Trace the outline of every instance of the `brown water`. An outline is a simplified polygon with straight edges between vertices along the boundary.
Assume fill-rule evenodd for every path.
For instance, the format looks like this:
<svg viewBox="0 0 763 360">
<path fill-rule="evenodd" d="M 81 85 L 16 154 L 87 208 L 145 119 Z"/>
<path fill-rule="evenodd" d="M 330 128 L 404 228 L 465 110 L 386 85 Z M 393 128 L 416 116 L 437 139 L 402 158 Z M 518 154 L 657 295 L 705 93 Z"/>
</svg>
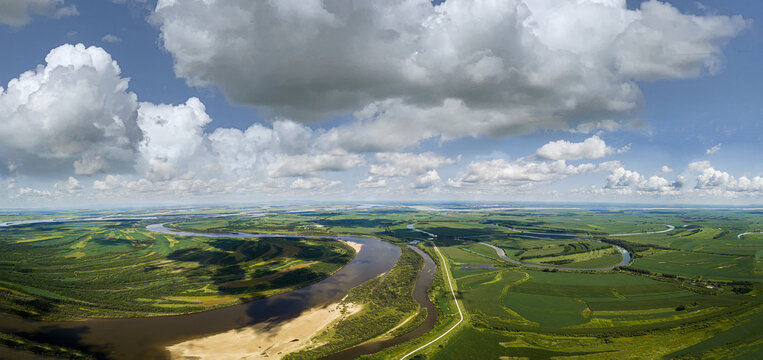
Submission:
<svg viewBox="0 0 763 360">
<path fill-rule="evenodd" d="M 91 354 L 100 359 L 166 359 L 170 357 L 165 347 L 183 341 L 252 325 L 266 320 L 275 323 L 288 320 L 298 316 L 305 310 L 330 304 L 341 300 L 350 289 L 391 269 L 400 255 L 400 249 L 392 244 L 368 237 L 341 236 L 339 238 L 364 244 L 362 249 L 349 264 L 333 275 L 317 283 L 297 290 L 248 303 L 200 313 L 185 315 L 119 319 L 92 319 L 80 321 L 56 322 L 43 322 L 24 319 L 0 312 L 0 331 L 19 335 L 38 341 L 77 349 Z M 225 237 L 263 237 L 259 234 L 242 234 L 218 235 L 185 233 L 189 235 Z M 436 314 L 436 310 L 429 310 L 430 314 Z M 153 231 L 162 231 L 154 226 Z"/>
</svg>

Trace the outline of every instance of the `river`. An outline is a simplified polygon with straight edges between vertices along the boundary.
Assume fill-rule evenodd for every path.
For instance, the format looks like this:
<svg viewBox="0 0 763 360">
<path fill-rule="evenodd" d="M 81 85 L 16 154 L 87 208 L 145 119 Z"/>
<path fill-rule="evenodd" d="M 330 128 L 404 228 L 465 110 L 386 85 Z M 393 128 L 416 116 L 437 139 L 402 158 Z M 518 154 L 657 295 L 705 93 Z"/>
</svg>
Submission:
<svg viewBox="0 0 763 360">
<path fill-rule="evenodd" d="M 276 323 L 294 318 L 305 310 L 334 303 L 342 299 L 350 289 L 391 269 L 401 254 L 397 246 L 374 238 L 353 236 L 314 236 L 320 238 L 342 239 L 363 244 L 361 251 L 344 267 L 333 275 L 315 284 L 286 293 L 239 305 L 194 314 L 116 319 L 89 319 L 80 321 L 48 322 L 28 320 L 2 313 L 0 317 L 0 332 L 13 333 L 41 342 L 78 349 L 93 355 L 98 359 L 166 359 L 170 356 L 164 347 L 184 341 L 244 327 L 265 321 Z M 148 230 L 193 236 L 246 238 L 267 237 L 305 237 L 309 236 L 290 235 L 237 233 L 233 234 L 213 234 L 176 232 L 166 228 L 161 224 L 149 225 Z M 429 271 L 435 272 L 426 266 L 419 280 L 425 280 Z M 430 310 L 430 314 L 436 314 L 436 310 Z"/>
</svg>

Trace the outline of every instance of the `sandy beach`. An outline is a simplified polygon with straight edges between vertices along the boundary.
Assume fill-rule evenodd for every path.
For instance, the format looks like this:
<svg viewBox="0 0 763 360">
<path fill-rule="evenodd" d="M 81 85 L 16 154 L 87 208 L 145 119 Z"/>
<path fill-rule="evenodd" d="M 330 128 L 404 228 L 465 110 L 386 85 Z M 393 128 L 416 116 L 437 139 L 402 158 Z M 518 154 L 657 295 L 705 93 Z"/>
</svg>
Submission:
<svg viewBox="0 0 763 360">
<path fill-rule="evenodd" d="M 340 240 L 343 242 L 353 248 L 356 252 L 356 254 L 360 252 L 362 248 L 362 244 L 361 243 L 353 242 L 354 241 Z"/>
<path fill-rule="evenodd" d="M 307 346 L 310 339 L 321 330 L 335 321 L 358 312 L 363 306 L 335 303 L 324 307 L 313 308 L 303 313 L 298 317 L 284 323 L 274 324 L 267 322 L 206 337 L 187 341 L 167 347 L 173 360 L 187 360 L 218 359 L 222 360 L 245 359 L 280 359 L 284 356 Z"/>
<path fill-rule="evenodd" d="M 190 340 L 167 347 L 173 360 L 196 360 L 213 359 L 217 360 L 262 359 L 277 360 L 290 353 L 308 346 L 311 338 L 325 328 L 334 322 L 359 311 L 363 306 L 348 304 L 334 303 L 323 307 L 318 307 L 307 310 L 294 319 L 281 323 L 264 322 L 240 329 L 236 329 L 206 337 Z M 343 241 L 357 252 L 361 250 L 362 244 L 350 241 Z"/>
</svg>

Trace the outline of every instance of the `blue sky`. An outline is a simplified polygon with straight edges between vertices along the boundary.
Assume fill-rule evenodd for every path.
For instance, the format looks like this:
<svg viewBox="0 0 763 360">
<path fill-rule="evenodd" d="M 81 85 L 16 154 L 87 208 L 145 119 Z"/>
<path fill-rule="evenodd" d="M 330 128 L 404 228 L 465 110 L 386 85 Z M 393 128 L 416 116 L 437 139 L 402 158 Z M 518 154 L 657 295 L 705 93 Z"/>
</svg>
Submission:
<svg viewBox="0 0 763 360">
<path fill-rule="evenodd" d="M 758 1 L 593 1 L 589 3 L 534 1 L 416 3 L 363 5 L 342 9 L 321 1 L 259 5 L 248 2 L 152 2 L 64 1 L 34 8 L 14 0 L 0 7 L 0 43 L 5 50 L 0 58 L 0 125 L 0 205 L 17 206 L 135 202 L 203 202 L 289 200 L 501 200 L 743 204 L 760 204 L 763 199 L 763 88 L 761 16 L 763 7 Z M 11 82 L 30 70 L 38 72 L 24 83 L 38 90 L 13 96 Z M 118 64 L 119 71 L 97 65 L 105 53 Z M 59 61 L 46 61 L 46 55 L 55 53 Z M 71 84 L 92 85 L 87 92 Z M 128 79 L 129 87 L 120 88 L 118 82 Z"/>
</svg>

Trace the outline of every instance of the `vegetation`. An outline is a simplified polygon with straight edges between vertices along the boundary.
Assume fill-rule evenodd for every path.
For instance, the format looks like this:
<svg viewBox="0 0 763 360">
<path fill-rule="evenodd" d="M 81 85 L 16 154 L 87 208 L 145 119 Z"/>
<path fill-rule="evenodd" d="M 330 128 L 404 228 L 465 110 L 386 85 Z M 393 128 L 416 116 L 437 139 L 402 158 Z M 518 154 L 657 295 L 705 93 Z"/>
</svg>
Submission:
<svg viewBox="0 0 763 360">
<path fill-rule="evenodd" d="M 412 315 L 419 313 L 419 304 L 413 299 L 412 294 L 415 283 L 419 273 L 423 266 L 423 259 L 412 250 L 401 246 L 402 253 L 396 264 L 389 273 L 371 280 L 351 290 L 344 302 L 363 306 L 363 310 L 358 313 L 340 321 L 317 336 L 315 342 L 324 344 L 317 347 L 288 355 L 285 359 L 296 359 L 319 358 L 377 337 L 385 333 Z M 422 312 L 425 317 L 427 312 Z"/>
<path fill-rule="evenodd" d="M 349 234 L 373 236 L 400 245 L 416 240 L 440 267 L 428 293 L 438 310 L 438 321 L 432 330 L 417 339 L 362 357 L 366 359 L 398 358 L 445 333 L 459 318 L 443 269 L 449 269 L 465 318 L 463 325 L 414 355 L 422 358 L 439 359 L 584 356 L 591 359 L 632 358 L 763 358 L 763 235 L 737 235 L 763 231 L 763 215 L 758 211 L 709 209 L 691 210 L 638 210 L 522 209 L 495 211 L 439 212 L 390 207 L 374 209 L 324 209 L 313 207 L 303 212 L 291 212 L 295 208 L 281 207 L 266 216 L 225 215 L 242 212 L 263 212 L 259 209 L 184 209 L 183 214 L 164 215 L 158 222 L 172 222 L 177 229 L 225 234 L 234 232 L 326 235 Z M 352 257 L 352 250 L 334 241 L 314 238 L 269 238 L 253 239 L 182 237 L 146 232 L 146 220 L 120 220 L 38 224 L 0 228 L 0 303 L 5 311 L 32 318 L 49 319 L 101 316 L 137 316 L 199 311 L 281 292 L 324 278 L 345 264 Z M 321 357 L 381 335 L 410 318 L 391 335 L 407 334 L 427 317 L 410 295 L 422 260 L 405 246 L 395 269 L 352 290 L 346 300 L 363 305 L 362 311 L 326 329 L 315 339 L 323 345 L 287 356 L 294 359 Z M 504 249 L 508 257 L 527 263 L 551 266 L 542 270 L 507 263 L 482 242 Z M 4 220 L 56 218 L 56 213 L 9 213 L 2 216 Z M 446 259 L 443 264 L 423 235 L 406 227 L 414 222 L 419 229 L 438 235 L 433 241 Z M 625 249 L 634 257 L 631 264 L 602 272 L 620 262 L 621 256 L 614 245 Z M 566 272 L 565 267 L 589 270 Z M 102 216 L 98 212 L 80 216 Z"/>
<path fill-rule="evenodd" d="M 94 357 L 76 350 L 54 345 L 40 343 L 26 338 L 15 335 L 0 332 L 0 353 L 13 351 L 28 352 L 40 355 L 66 359 L 86 360 L 95 359 Z M 7 349 L 14 349 L 12 350 L 4 350 L 4 346 Z M 9 356 L 13 354 L 5 354 Z"/>
<path fill-rule="evenodd" d="M 29 318 L 49 320 L 88 317 L 122 317 L 194 312 L 242 302 L 290 290 L 322 279 L 339 269 L 353 257 L 353 250 L 342 243 L 327 239 L 271 238 L 254 239 L 190 237 L 154 233 L 146 230 L 144 221 L 73 222 L 40 224 L 0 228 L 0 303 L 6 312 Z"/>
</svg>

